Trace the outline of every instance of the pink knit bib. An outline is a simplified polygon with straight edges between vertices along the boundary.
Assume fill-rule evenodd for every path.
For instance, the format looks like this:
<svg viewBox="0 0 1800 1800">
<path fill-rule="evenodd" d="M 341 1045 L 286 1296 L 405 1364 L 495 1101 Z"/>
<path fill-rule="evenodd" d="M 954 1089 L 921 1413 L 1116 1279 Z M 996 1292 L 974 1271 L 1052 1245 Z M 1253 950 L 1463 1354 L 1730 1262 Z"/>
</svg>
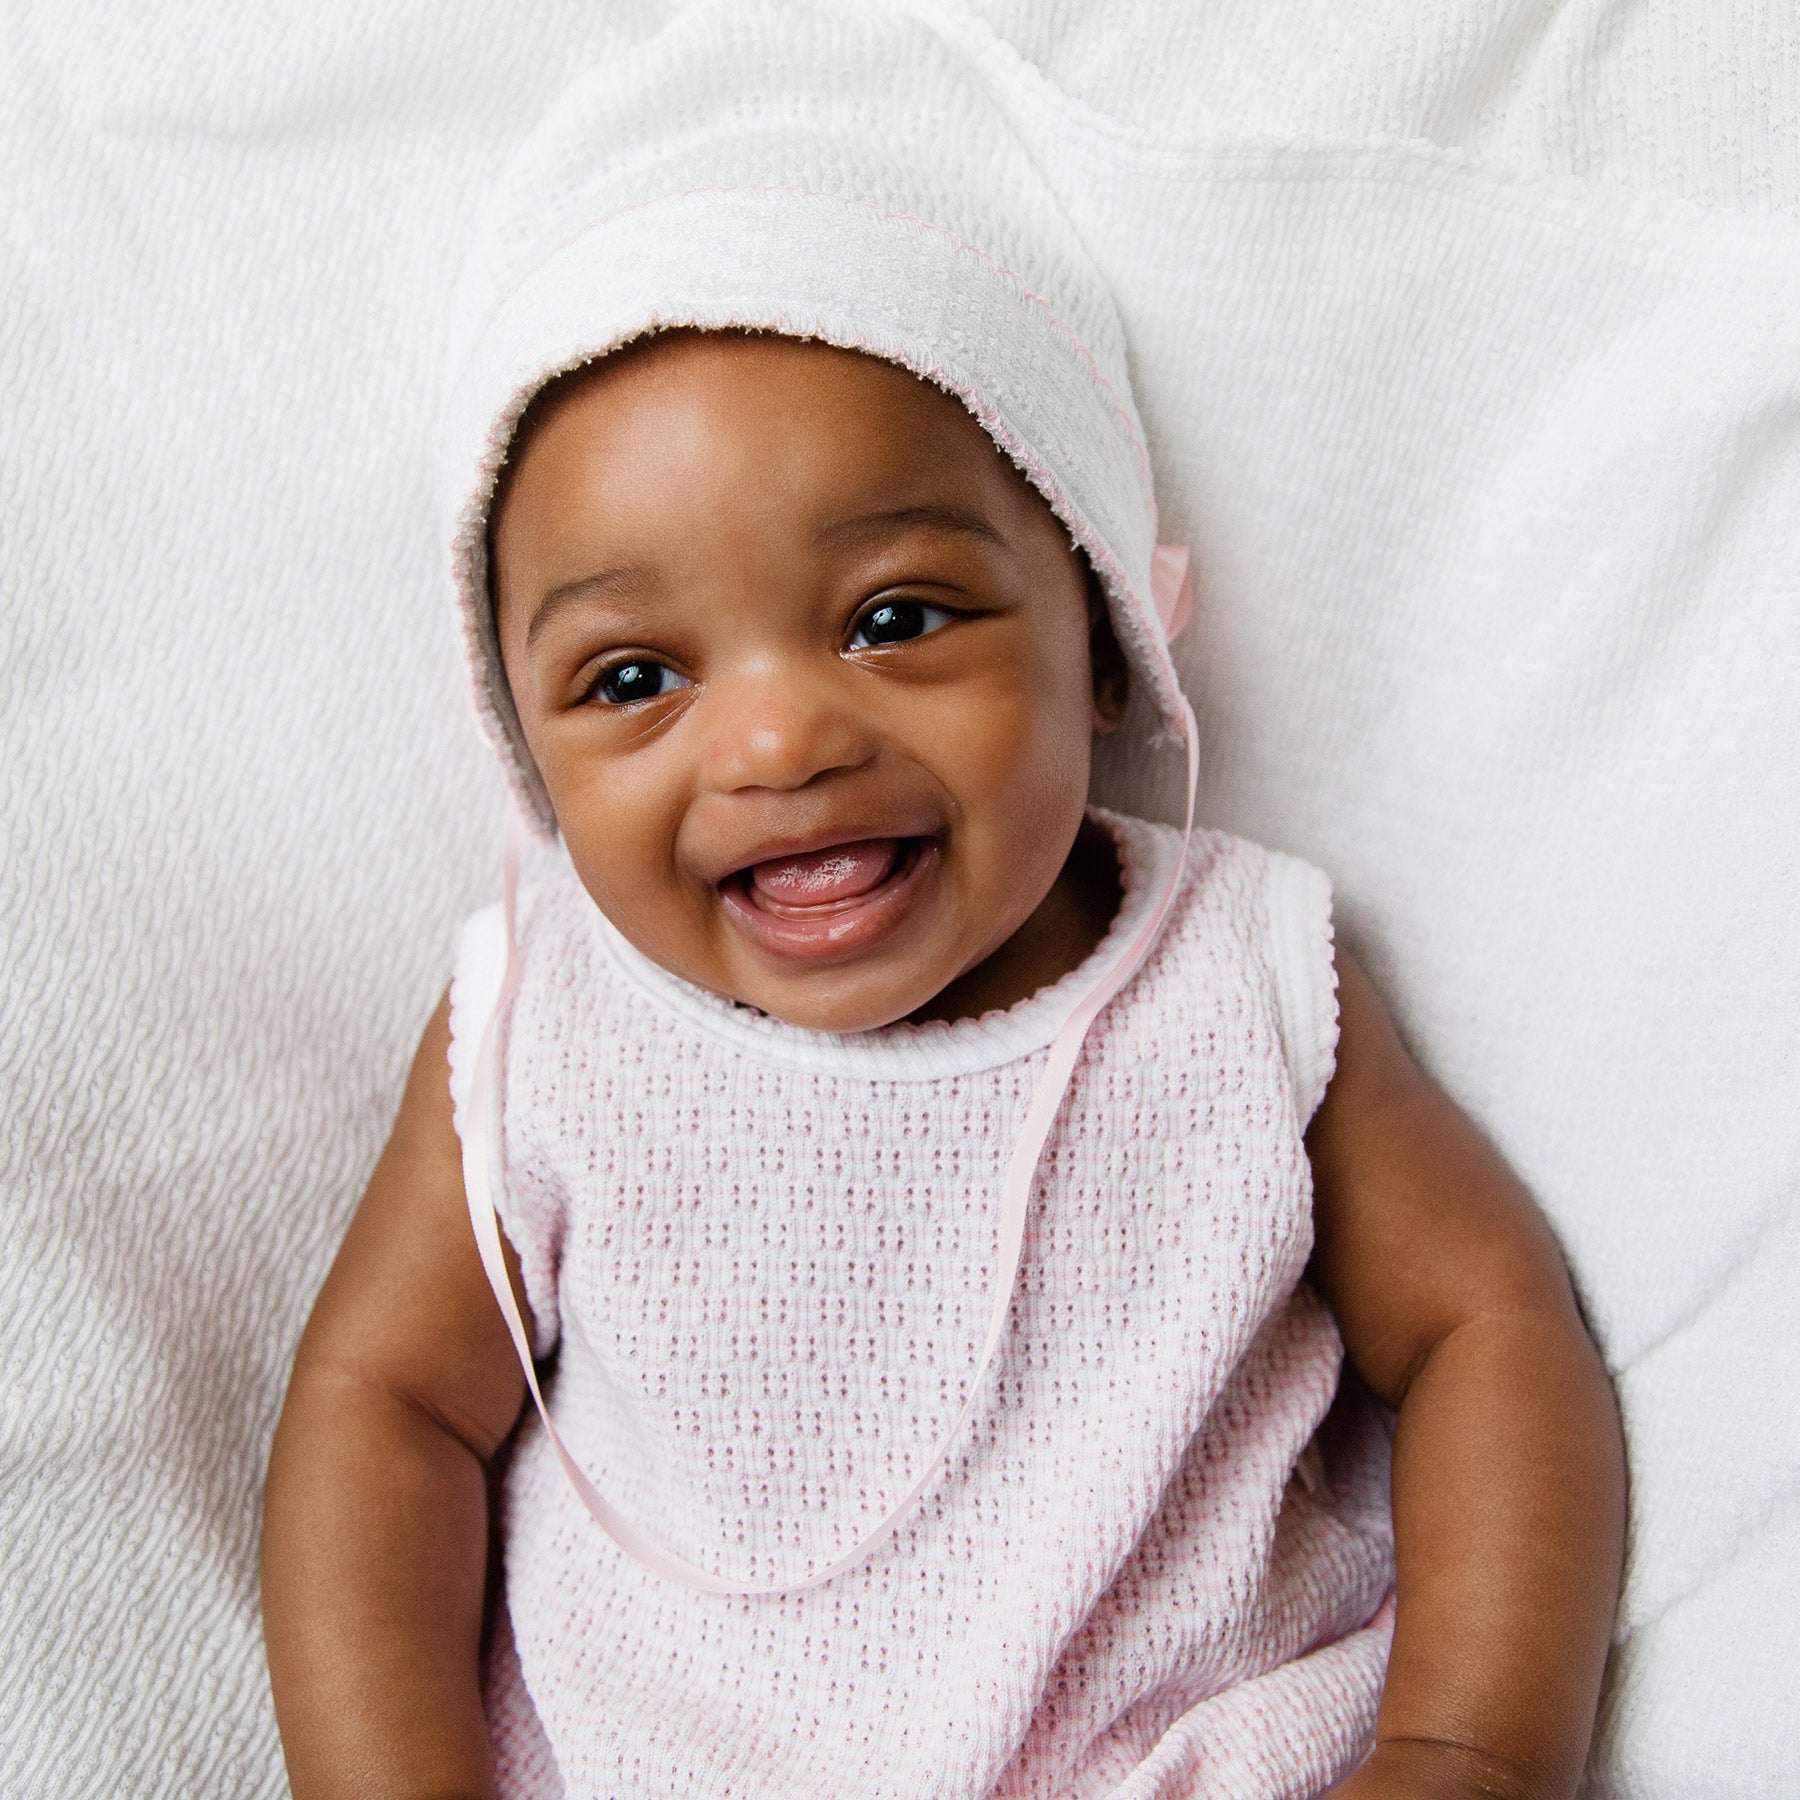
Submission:
<svg viewBox="0 0 1800 1800">
<path fill-rule="evenodd" d="M 759 1597 L 708 1595 L 661 1580 L 620 1555 L 583 1511 L 538 1427 L 523 1431 L 505 1491 L 506 1582 L 518 1656 L 498 1659 L 491 1698 L 504 1788 L 557 1793 L 537 1720 L 569 1795 L 1312 1795 L 1352 1764 L 1371 1730 L 1387 1638 L 1368 1624 L 1391 1579 L 1382 1437 L 1368 1413 L 1342 1407 L 1322 1434 L 1342 1358 L 1334 1326 L 1300 1279 L 1311 1244 L 1310 1181 L 1300 1135 L 1330 1073 L 1335 1027 L 1327 885 L 1313 870 L 1221 835 L 1196 834 L 1173 909 L 1147 961 L 1095 1021 L 1039 1167 L 1010 1328 L 950 1461 L 893 1539 L 817 1590 Z M 1013 1009 L 974 1020 L 837 1036 L 788 1026 L 685 985 L 631 950 L 566 871 L 526 896 L 505 1070 L 502 1221 L 520 1258 L 561 1434 L 603 1491 L 680 1556 L 736 1583 L 829 1564 L 904 1494 L 966 1402 L 996 1275 L 995 1194 L 1048 1045 L 1166 887 L 1180 840 L 1166 829 L 1101 814 L 1119 844 L 1126 897 L 1110 935 L 1082 968 Z M 463 1120 L 474 1044 L 501 976 L 499 918 L 486 912 L 465 929 L 452 996 L 452 1085 Z"/>
</svg>

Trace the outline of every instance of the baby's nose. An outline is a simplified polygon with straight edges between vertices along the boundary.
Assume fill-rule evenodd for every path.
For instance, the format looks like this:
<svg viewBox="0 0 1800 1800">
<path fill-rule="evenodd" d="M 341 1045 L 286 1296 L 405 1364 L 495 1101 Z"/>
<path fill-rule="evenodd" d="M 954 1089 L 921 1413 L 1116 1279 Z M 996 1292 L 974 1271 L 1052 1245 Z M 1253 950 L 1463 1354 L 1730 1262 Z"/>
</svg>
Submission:
<svg viewBox="0 0 1800 1800">
<path fill-rule="evenodd" d="M 708 784 L 722 793 L 754 788 L 792 791 L 828 772 L 861 766 L 873 753 L 872 733 L 866 718 L 833 672 L 773 656 L 761 657 L 711 684 L 705 703 L 710 714 L 706 756 Z"/>
</svg>

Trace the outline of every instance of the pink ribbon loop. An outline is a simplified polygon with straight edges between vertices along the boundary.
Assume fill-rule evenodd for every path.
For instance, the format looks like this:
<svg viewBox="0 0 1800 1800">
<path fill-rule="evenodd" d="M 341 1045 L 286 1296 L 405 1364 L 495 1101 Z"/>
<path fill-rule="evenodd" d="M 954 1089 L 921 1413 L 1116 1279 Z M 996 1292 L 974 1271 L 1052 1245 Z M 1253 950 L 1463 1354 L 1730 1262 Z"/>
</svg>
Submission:
<svg viewBox="0 0 1800 1800">
<path fill-rule="evenodd" d="M 1152 597 L 1167 640 L 1172 642 L 1185 627 L 1191 618 L 1193 602 L 1191 555 L 1188 545 L 1160 544 L 1153 551 L 1151 563 L 1151 583 Z"/>
</svg>

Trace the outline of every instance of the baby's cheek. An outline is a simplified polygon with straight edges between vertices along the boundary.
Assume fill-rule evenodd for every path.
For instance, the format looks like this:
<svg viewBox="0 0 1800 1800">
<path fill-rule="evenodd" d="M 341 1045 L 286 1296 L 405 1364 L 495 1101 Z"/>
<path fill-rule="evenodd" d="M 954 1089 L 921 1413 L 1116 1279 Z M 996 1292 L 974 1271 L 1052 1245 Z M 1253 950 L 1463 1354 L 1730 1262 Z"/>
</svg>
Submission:
<svg viewBox="0 0 1800 1800">
<path fill-rule="evenodd" d="M 1091 740 L 1091 718 L 1087 705 L 1077 705 L 1071 685 L 1052 680 L 1035 689 L 1022 684 L 996 697 L 980 718 L 981 747 L 971 746 L 970 762 L 999 802 L 1015 814 L 1023 807 L 1025 816 L 1015 818 L 1020 830 L 1038 829 L 1046 819 L 1085 807 Z"/>
<path fill-rule="evenodd" d="M 669 967 L 691 959 L 699 912 L 695 896 L 676 871 L 673 855 L 674 827 L 666 809 L 625 781 L 606 793 L 592 788 L 558 814 L 570 859 L 585 889 L 606 916 L 631 942 Z"/>
<path fill-rule="evenodd" d="M 1051 885 L 1066 856 L 1086 810 L 1091 742 L 1084 718 L 1079 728 L 1022 694 L 1009 704 L 997 705 L 983 718 L 979 742 L 964 746 L 963 818 L 975 887 L 992 893 L 995 905 L 1009 907 Z"/>
</svg>

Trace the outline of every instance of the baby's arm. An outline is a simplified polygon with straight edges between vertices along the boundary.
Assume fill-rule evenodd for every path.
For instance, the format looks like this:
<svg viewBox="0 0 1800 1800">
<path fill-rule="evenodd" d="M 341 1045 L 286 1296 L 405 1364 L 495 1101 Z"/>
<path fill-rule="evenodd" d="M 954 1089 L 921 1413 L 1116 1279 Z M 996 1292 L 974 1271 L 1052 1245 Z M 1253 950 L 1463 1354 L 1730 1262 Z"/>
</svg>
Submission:
<svg viewBox="0 0 1800 1800">
<path fill-rule="evenodd" d="M 1337 1073 L 1306 1137 L 1315 1172 L 1316 1246 L 1311 1274 L 1337 1317 L 1350 1359 L 1370 1387 L 1398 1412 L 1393 1469 L 1397 1620 L 1373 1758 L 1332 1794 L 1335 1799 L 1474 1794 L 1520 1800 L 1574 1795 L 1584 1764 L 1617 1596 L 1624 1528 L 1624 1458 L 1614 1394 L 1581 1320 L 1556 1242 L 1525 1190 L 1475 1128 L 1408 1057 L 1367 977 L 1339 953 L 1341 1032 Z"/>
<path fill-rule="evenodd" d="M 523 1376 L 480 1264 L 469 1225 L 447 1078 L 447 1006 L 440 1005 L 420 1044 L 394 1130 L 304 1333 L 274 1444 L 265 1494 L 262 1582 L 265 1635 L 277 1713 L 295 1800 L 346 1795 L 474 1800 L 493 1792 L 477 1665 L 489 1542 L 485 1463 L 512 1428 L 524 1398 Z"/>
</svg>

